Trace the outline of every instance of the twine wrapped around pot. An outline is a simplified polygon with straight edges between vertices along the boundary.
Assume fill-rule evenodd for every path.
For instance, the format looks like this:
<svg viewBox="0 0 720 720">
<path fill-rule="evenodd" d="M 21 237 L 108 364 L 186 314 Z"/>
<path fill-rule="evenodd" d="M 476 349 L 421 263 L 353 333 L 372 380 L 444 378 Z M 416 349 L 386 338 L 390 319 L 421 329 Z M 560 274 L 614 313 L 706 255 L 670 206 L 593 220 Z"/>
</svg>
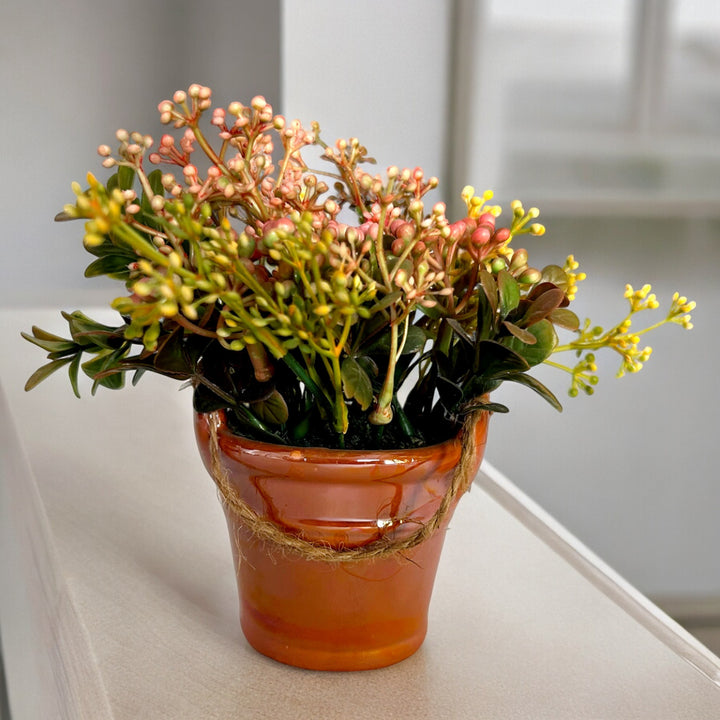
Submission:
<svg viewBox="0 0 720 720">
<path fill-rule="evenodd" d="M 298 554 L 306 560 L 334 563 L 341 562 L 354 562 L 382 558 L 408 551 L 425 541 L 440 527 L 451 508 L 454 499 L 465 493 L 470 487 L 474 478 L 475 458 L 477 452 L 475 428 L 481 414 L 480 410 L 468 414 L 463 425 L 461 455 L 453 474 L 450 485 L 434 515 L 425 523 L 421 523 L 416 531 L 406 538 L 398 539 L 387 535 L 357 547 L 333 547 L 325 543 L 309 541 L 296 534 L 285 531 L 270 520 L 261 516 L 246 503 L 228 480 L 228 474 L 222 463 L 218 435 L 221 420 L 218 412 L 209 413 L 211 474 L 224 504 L 244 527 L 259 540 L 275 544 L 282 551 Z"/>
</svg>

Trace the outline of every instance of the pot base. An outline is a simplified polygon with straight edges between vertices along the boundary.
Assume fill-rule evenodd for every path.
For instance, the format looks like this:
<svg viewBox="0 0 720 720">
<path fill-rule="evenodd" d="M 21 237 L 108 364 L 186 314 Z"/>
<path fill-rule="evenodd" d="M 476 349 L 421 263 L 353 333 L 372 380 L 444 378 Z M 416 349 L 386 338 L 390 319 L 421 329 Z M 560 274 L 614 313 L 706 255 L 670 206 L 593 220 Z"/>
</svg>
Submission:
<svg viewBox="0 0 720 720">
<path fill-rule="evenodd" d="M 296 630 L 292 632 L 289 639 L 286 631 L 278 632 L 277 628 L 258 619 L 246 606 L 241 609 L 241 627 L 248 642 L 255 650 L 268 657 L 284 664 L 310 670 L 325 671 L 353 671 L 377 669 L 395 664 L 409 657 L 419 649 L 423 642 L 426 634 L 427 624 L 411 633 L 404 633 L 403 639 L 388 645 L 381 645 L 382 637 L 369 646 L 368 641 L 373 639 L 372 634 L 364 634 L 362 638 L 355 643 L 346 631 L 340 643 L 335 636 L 324 642 L 308 637 L 302 632 Z"/>
</svg>

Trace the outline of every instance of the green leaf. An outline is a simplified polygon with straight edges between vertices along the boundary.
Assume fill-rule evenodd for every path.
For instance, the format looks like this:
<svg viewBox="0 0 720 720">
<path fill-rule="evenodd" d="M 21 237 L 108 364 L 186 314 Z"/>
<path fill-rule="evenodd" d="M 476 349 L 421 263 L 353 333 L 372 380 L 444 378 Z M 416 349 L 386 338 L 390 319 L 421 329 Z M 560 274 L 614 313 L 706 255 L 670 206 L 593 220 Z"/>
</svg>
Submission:
<svg viewBox="0 0 720 720">
<path fill-rule="evenodd" d="M 56 359 L 40 367 L 32 374 L 25 384 L 24 388 L 27 392 L 32 389 L 54 372 L 71 362 L 72 358 Z"/>
<path fill-rule="evenodd" d="M 438 373 L 438 364 L 430 364 L 428 370 L 421 380 L 410 389 L 408 396 L 404 404 L 404 409 L 407 415 L 417 419 L 421 419 L 430 412 L 434 398 Z"/>
<path fill-rule="evenodd" d="M 218 386 L 211 382 L 201 375 L 197 375 L 195 379 L 197 382 L 193 396 L 193 407 L 198 412 L 204 413 L 235 406 L 236 402 L 233 397 L 229 395 Z"/>
<path fill-rule="evenodd" d="M 479 363 L 474 374 L 490 379 L 504 376 L 510 373 L 526 371 L 530 366 L 523 356 L 510 347 L 509 343 L 503 344 L 489 340 L 478 343 L 479 353 Z"/>
<path fill-rule="evenodd" d="M 571 310 L 564 308 L 558 308 L 551 313 L 548 318 L 553 324 L 564 328 L 568 330 L 575 331 L 579 329 L 580 325 L 580 321 L 577 315 Z"/>
<path fill-rule="evenodd" d="M 507 377 L 508 381 L 519 383 L 528 387 L 537 393 L 542 397 L 557 410 L 561 412 L 563 408 L 557 398 L 548 388 L 535 378 L 527 374 L 521 373 Z"/>
<path fill-rule="evenodd" d="M 537 341 L 536 337 L 529 331 L 514 324 L 508 321 L 503 321 L 503 325 L 511 334 L 522 342 L 531 345 L 536 343 Z"/>
<path fill-rule="evenodd" d="M 560 306 L 566 299 L 564 291 L 556 287 L 552 287 L 541 294 L 531 302 L 522 320 L 525 326 L 529 327 L 544 319 Z"/>
<path fill-rule="evenodd" d="M 124 385 L 124 373 L 127 368 L 120 367 L 120 362 L 126 350 L 121 348 L 113 352 L 106 350 L 100 353 L 92 359 L 87 361 L 81 365 L 82 369 L 94 382 L 91 393 L 94 395 L 98 387 L 101 386 L 111 389 L 121 389 Z"/>
<path fill-rule="evenodd" d="M 162 178 L 163 174 L 162 170 L 158 168 L 152 171 L 148 176 L 148 180 L 151 188 L 154 194 L 164 196 L 164 188 L 162 182 Z"/>
<path fill-rule="evenodd" d="M 497 378 L 489 378 L 481 376 L 472 376 L 464 386 L 464 393 L 465 397 L 476 398 L 480 398 L 489 395 L 502 385 L 506 376 L 500 376 Z"/>
<path fill-rule="evenodd" d="M 74 343 L 73 348 L 50 352 L 46 355 L 48 359 L 58 359 L 74 355 L 81 350 L 80 346 Z"/>
<path fill-rule="evenodd" d="M 117 178 L 118 186 L 120 190 L 127 190 L 132 188 L 135 180 L 135 171 L 133 168 L 122 165 L 118 169 Z"/>
<path fill-rule="evenodd" d="M 370 309 L 371 313 L 375 314 L 377 312 L 383 309 L 388 307 L 400 299 L 402 295 L 402 291 L 396 291 L 387 294 L 383 297 L 374 305 Z"/>
<path fill-rule="evenodd" d="M 228 405 L 227 401 L 220 397 L 203 384 L 199 384 L 195 388 L 193 395 L 193 408 L 196 412 L 203 413 L 207 413 L 221 409 L 225 409 Z"/>
<path fill-rule="evenodd" d="M 316 403 L 321 406 L 330 414 L 334 412 L 334 407 L 320 387 L 311 377 L 307 371 L 295 357 L 291 353 L 287 353 L 281 358 L 298 379 L 314 397 Z"/>
<path fill-rule="evenodd" d="M 99 258 L 88 265 L 84 273 L 85 277 L 96 277 L 105 275 L 117 279 L 125 279 L 129 277 L 129 272 L 128 265 L 130 261 L 127 255 L 123 254 L 108 254 Z"/>
<path fill-rule="evenodd" d="M 511 312 L 518 307 L 520 300 L 520 291 L 518 283 L 509 271 L 503 269 L 498 272 L 497 279 L 497 283 L 499 294 L 499 307 L 501 316 L 505 317 Z"/>
<path fill-rule="evenodd" d="M 462 407 L 462 413 L 465 414 L 478 410 L 484 410 L 496 413 L 509 413 L 509 408 L 503 404 L 487 401 L 477 400 L 479 401 L 474 401 Z"/>
<path fill-rule="evenodd" d="M 302 441 L 305 437 L 310 429 L 311 413 L 309 412 L 304 415 L 289 428 L 289 433 L 292 440 L 296 443 Z"/>
<path fill-rule="evenodd" d="M 401 352 L 403 355 L 416 353 L 422 350 L 428 339 L 426 332 L 421 328 L 415 325 L 411 325 L 408 329 L 407 336 Z"/>
<path fill-rule="evenodd" d="M 92 345 L 106 349 L 116 349 L 119 343 L 124 341 L 122 332 L 123 328 L 115 328 L 96 322 L 79 311 L 71 313 L 62 312 L 63 316 L 68 322 L 73 340 L 84 347 Z"/>
<path fill-rule="evenodd" d="M 462 387 L 452 380 L 439 374 L 437 380 L 437 389 L 441 399 L 446 408 L 451 411 L 462 401 L 464 394 Z"/>
<path fill-rule="evenodd" d="M 80 333 L 107 332 L 114 333 L 117 329 L 103 324 L 93 320 L 80 311 L 75 311 L 71 313 L 62 312 L 63 317 L 70 323 L 71 330 Z"/>
<path fill-rule="evenodd" d="M 480 272 L 479 275 L 480 282 L 490 306 L 493 316 L 497 315 L 498 305 L 498 290 L 495 278 L 483 268 Z"/>
<path fill-rule="evenodd" d="M 378 367 L 376 363 L 373 359 L 368 356 L 361 355 L 355 357 L 356 360 L 371 379 L 377 377 L 379 373 Z"/>
<path fill-rule="evenodd" d="M 415 444 L 421 445 L 423 440 L 419 437 L 413 424 L 408 417 L 403 407 L 396 394 L 394 394 L 392 404 L 394 415 L 394 419 L 405 437 L 409 439 Z"/>
<path fill-rule="evenodd" d="M 82 353 L 78 352 L 72 360 L 68 368 L 71 385 L 74 393 L 77 398 L 81 398 L 78 385 L 78 375 L 81 361 Z"/>
<path fill-rule="evenodd" d="M 412 354 L 420 351 L 427 341 L 428 337 L 425 331 L 422 328 L 412 325 L 408 329 L 408 333 L 405 343 L 402 348 L 401 355 Z M 362 349 L 362 352 L 366 354 L 374 354 L 381 353 L 385 355 L 389 353 L 391 342 L 391 332 L 389 328 Z M 398 342 L 402 341 L 402 329 L 398 328 Z"/>
<path fill-rule="evenodd" d="M 172 373 L 172 376 L 178 378 L 182 376 L 190 377 L 193 372 L 193 368 L 185 355 L 183 339 L 184 337 L 184 331 L 182 327 L 178 327 L 160 343 L 154 360 L 154 364 L 158 371 L 164 374 L 168 374 Z"/>
<path fill-rule="evenodd" d="M 534 285 L 527 294 L 526 299 L 532 301 L 536 299 L 549 290 L 553 290 L 559 287 L 553 283 L 544 281 Z M 569 303 L 566 298 L 561 305 L 563 307 L 567 306 Z"/>
<path fill-rule="evenodd" d="M 114 189 L 118 188 L 118 173 L 116 172 L 109 177 L 106 183 L 106 188 L 109 195 Z"/>
<path fill-rule="evenodd" d="M 100 244 L 95 246 L 86 247 L 85 250 L 89 253 L 97 257 L 103 257 L 106 255 L 125 251 L 120 249 L 106 236 Z"/>
<path fill-rule="evenodd" d="M 258 402 L 252 403 L 251 407 L 256 416 L 263 422 L 278 425 L 282 425 L 287 422 L 289 415 L 288 407 L 283 397 L 277 390 L 273 390 L 268 397 Z"/>
<path fill-rule="evenodd" d="M 439 319 L 446 314 L 444 308 L 439 304 L 430 307 L 426 307 L 421 305 L 417 307 L 423 314 L 432 319 Z"/>
<path fill-rule="evenodd" d="M 347 356 L 343 361 L 341 367 L 341 373 L 343 385 L 343 391 L 346 397 L 357 400 L 362 410 L 366 410 L 372 402 L 373 398 L 373 392 L 371 380 L 367 373 L 355 359 Z"/>
<path fill-rule="evenodd" d="M 549 357 L 557 342 L 557 337 L 552 323 L 545 319 L 543 319 L 526 329 L 536 337 L 536 344 L 530 345 L 514 337 L 507 339 L 503 339 L 502 343 L 523 358 L 531 367 L 539 364 Z"/>
<path fill-rule="evenodd" d="M 36 326 L 32 326 L 32 332 L 34 337 L 38 339 L 45 340 L 63 342 L 68 342 L 66 339 L 48 332 Z M 27 337 L 27 339 L 33 342 L 32 338 Z M 22 332 L 23 336 L 26 335 Z"/>
<path fill-rule="evenodd" d="M 541 281 L 551 283 L 563 289 L 566 287 L 568 280 L 567 276 L 563 268 L 557 265 L 549 265 L 543 268 Z"/>
<path fill-rule="evenodd" d="M 43 331 L 33 325 L 33 336 L 23 332 L 21 334 L 23 338 L 44 350 L 50 353 L 72 351 L 77 348 L 77 344 L 73 341 L 67 340 Z"/>
<path fill-rule="evenodd" d="M 485 281 L 482 286 L 484 292 L 478 292 L 477 328 L 476 335 L 478 341 L 488 340 L 495 335 L 495 319 L 497 307 L 497 290 L 494 279 L 484 269 L 480 274 L 481 280 L 485 277 Z"/>
<path fill-rule="evenodd" d="M 473 338 L 468 334 L 462 326 L 459 321 L 454 318 L 447 318 L 446 321 L 447 323 L 458 336 L 462 340 L 466 343 L 472 345 L 474 344 Z"/>
<path fill-rule="evenodd" d="M 94 394 L 98 386 L 100 386 L 114 390 L 123 389 L 125 380 L 124 371 L 120 370 L 115 370 L 111 371 L 106 371 L 107 374 L 103 374 L 102 377 L 97 377 L 92 388 L 92 393 Z"/>
</svg>

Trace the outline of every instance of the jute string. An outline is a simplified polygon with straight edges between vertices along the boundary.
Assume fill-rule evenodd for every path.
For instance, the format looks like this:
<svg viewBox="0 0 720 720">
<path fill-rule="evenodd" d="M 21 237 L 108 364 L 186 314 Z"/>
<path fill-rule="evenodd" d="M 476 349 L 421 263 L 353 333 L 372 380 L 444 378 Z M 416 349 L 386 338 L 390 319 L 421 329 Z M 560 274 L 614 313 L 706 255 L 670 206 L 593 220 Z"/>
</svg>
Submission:
<svg viewBox="0 0 720 720">
<path fill-rule="evenodd" d="M 224 504 L 242 525 L 259 540 L 275 544 L 280 550 L 296 554 L 307 560 L 326 562 L 352 562 L 383 558 L 410 550 L 428 539 L 442 524 L 452 506 L 454 499 L 468 490 L 473 480 L 476 454 L 475 426 L 480 416 L 479 412 L 468 414 L 463 427 L 461 454 L 449 487 L 434 515 L 425 523 L 419 523 L 418 529 L 406 538 L 399 539 L 386 535 L 357 547 L 334 547 L 325 543 L 306 540 L 300 536 L 283 530 L 270 520 L 260 515 L 243 500 L 228 479 L 228 473 L 222 462 L 218 438 L 218 429 L 221 423 L 219 414 L 215 412 L 209 416 L 211 474 Z"/>
</svg>

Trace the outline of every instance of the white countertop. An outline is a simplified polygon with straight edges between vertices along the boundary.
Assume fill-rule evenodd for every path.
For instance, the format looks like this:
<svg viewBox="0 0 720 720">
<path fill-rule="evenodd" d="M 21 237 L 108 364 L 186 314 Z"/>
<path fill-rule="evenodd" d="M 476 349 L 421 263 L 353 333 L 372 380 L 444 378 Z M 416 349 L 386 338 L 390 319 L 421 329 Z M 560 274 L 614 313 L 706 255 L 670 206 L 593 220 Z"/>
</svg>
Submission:
<svg viewBox="0 0 720 720">
<path fill-rule="evenodd" d="M 28 394 L 21 389 L 26 378 L 43 360 L 43 352 L 18 338 L 32 323 L 54 332 L 63 330 L 59 312 L 25 311 L 0 312 L 2 338 L 0 427 L 2 448 L 0 483 L 0 629 L 13 720 L 78 719 L 338 718 L 573 718 L 698 718 L 720 717 L 720 661 L 584 548 L 491 466 L 485 465 L 472 492 L 462 500 L 450 527 L 435 587 L 427 639 L 418 654 L 392 668 L 358 673 L 319 673 L 285 667 L 252 651 L 239 629 L 234 572 L 223 515 L 213 485 L 202 466 L 193 441 L 190 393 L 167 379 L 145 376 L 137 387 L 75 399 L 63 370 Z"/>
</svg>

